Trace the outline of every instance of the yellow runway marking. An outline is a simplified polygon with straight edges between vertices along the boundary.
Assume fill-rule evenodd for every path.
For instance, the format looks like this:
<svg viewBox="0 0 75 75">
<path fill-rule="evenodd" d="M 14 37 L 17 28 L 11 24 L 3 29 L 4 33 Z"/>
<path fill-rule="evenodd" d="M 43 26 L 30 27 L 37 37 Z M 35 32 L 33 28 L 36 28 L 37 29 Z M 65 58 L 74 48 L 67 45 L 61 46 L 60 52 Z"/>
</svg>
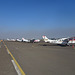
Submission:
<svg viewBox="0 0 75 75">
<path fill-rule="evenodd" d="M 7 50 L 14 61 L 19 69 L 22 75 L 26 75 L 18 63 L 11 53 L 7 47 L 4 42 L 3 42 Z"/>
</svg>

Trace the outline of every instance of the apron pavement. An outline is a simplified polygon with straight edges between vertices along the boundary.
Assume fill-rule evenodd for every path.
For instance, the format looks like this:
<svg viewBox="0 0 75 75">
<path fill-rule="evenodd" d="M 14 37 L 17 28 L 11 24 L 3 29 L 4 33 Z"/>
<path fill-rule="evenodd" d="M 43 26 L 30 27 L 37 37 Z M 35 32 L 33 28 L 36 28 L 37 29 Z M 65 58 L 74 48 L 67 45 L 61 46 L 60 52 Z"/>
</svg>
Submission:
<svg viewBox="0 0 75 75">
<path fill-rule="evenodd" d="M 17 75 L 17 74 L 13 65 L 11 61 L 12 59 L 10 55 L 8 54 L 6 49 L 3 43 L 4 42 L 0 42 L 0 75 Z"/>
</svg>

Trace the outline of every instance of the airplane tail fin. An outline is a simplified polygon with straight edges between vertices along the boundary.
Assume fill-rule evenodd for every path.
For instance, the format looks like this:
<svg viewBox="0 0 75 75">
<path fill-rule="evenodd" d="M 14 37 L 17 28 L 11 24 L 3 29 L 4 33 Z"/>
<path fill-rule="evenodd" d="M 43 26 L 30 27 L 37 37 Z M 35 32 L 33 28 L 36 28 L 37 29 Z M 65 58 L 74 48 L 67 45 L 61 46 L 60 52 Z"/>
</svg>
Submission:
<svg viewBox="0 0 75 75">
<path fill-rule="evenodd" d="M 24 38 L 22 38 L 22 41 L 24 41 Z"/>
<path fill-rule="evenodd" d="M 49 39 L 45 36 L 42 36 L 45 42 L 48 42 Z"/>
<path fill-rule="evenodd" d="M 21 39 L 23 40 L 21 41 L 26 42 L 26 39 L 24 38 Z"/>
</svg>

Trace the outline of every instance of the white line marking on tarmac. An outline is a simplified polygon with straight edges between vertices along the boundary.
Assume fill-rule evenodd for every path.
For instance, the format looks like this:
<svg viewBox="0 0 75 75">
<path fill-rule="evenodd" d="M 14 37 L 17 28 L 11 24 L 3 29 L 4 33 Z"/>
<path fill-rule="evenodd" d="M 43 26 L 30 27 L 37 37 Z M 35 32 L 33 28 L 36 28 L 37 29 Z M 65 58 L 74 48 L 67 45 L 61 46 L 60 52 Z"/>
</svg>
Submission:
<svg viewBox="0 0 75 75">
<path fill-rule="evenodd" d="M 11 60 L 17 73 L 18 75 L 22 75 L 19 69 L 15 63 L 14 60 Z"/>
<path fill-rule="evenodd" d="M 6 50 L 8 54 L 10 54 L 8 50 Z"/>
</svg>

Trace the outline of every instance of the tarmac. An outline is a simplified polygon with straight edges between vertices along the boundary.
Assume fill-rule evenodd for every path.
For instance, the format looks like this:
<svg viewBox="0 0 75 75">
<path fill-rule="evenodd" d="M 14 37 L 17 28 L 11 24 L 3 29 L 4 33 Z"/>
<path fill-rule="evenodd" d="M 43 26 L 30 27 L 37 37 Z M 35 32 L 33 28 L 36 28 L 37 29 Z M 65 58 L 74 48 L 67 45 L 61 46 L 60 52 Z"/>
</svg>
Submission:
<svg viewBox="0 0 75 75">
<path fill-rule="evenodd" d="M 55 45 L 53 46 L 49 44 L 43 43 L 32 43 L 16 42 L 12 42 L 4 41 L 5 44 L 11 53 L 18 63 L 22 69 L 24 71 L 25 75 L 75 75 L 75 49 L 70 46 L 55 46 Z M 6 49 L 2 41 L 0 44 L 0 61 L 1 59 L 0 66 L 0 75 L 17 75 L 17 73 L 11 61 L 12 59 L 12 57 L 8 54 Z"/>
<path fill-rule="evenodd" d="M 8 55 L 5 47 L 3 43 L 4 42 L 0 42 L 0 75 L 17 75 L 17 74 L 11 61 L 13 59 L 9 56 L 11 55 Z"/>
</svg>

